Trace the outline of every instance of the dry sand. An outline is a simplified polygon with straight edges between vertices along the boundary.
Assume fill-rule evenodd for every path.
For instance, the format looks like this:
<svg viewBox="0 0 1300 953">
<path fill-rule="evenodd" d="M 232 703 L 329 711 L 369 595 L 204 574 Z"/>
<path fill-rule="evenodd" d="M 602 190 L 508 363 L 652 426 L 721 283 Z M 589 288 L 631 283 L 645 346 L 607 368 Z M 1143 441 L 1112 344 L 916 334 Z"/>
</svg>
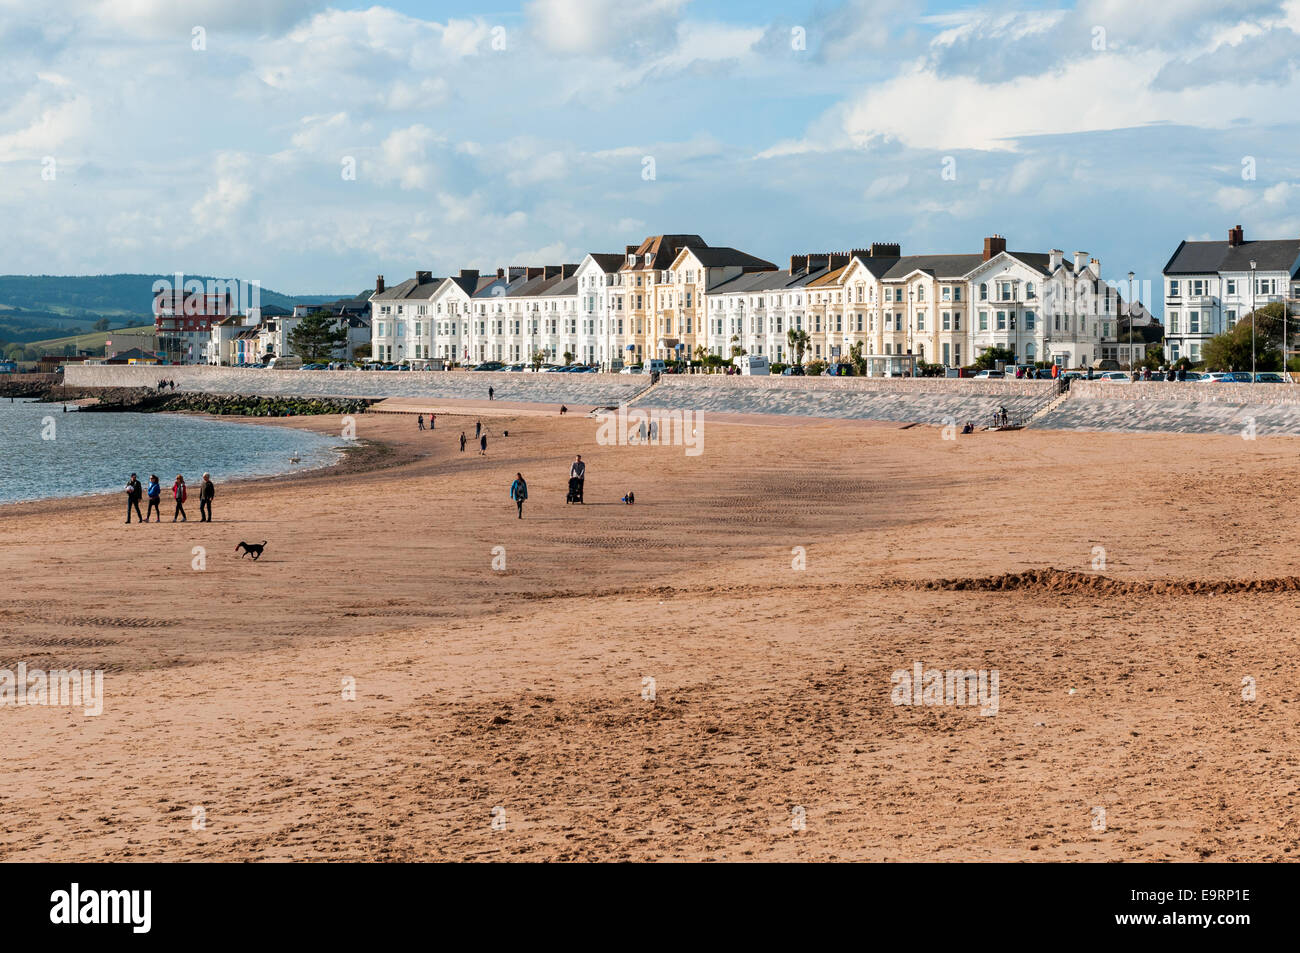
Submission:
<svg viewBox="0 0 1300 953">
<path fill-rule="evenodd" d="M 1297 742 L 1296 440 L 1023 432 L 941 439 L 939 431 L 823 422 L 767 427 L 709 420 L 701 457 L 670 447 L 597 447 L 595 421 L 582 417 L 488 417 L 489 455 L 457 451 L 456 436 L 476 418 L 440 415 L 436 432 L 417 433 L 411 416 L 362 415 L 358 436 L 384 446 L 328 473 L 220 487 L 215 521 L 124 526 L 118 498 L 2 507 L 0 666 L 104 668 L 106 701 L 99 718 L 64 708 L 1 708 L 0 856 L 9 859 L 985 859 L 1040 860 L 1287 859 L 1297 854 Z M 891 705 L 891 673 L 919 662 L 939 668 L 998 669 L 1000 711 Z M 573 453 L 588 459 L 587 506 L 562 503 Z M 520 469 L 531 487 L 524 521 L 516 520 L 507 487 Z M 236 542 L 270 540 L 260 563 L 235 557 Z M 192 546 L 207 547 L 207 570 L 192 570 Z M 1105 580 L 1094 578 L 1094 547 L 1105 547 Z M 791 569 L 797 546 L 806 547 L 806 570 Z M 336 418 L 289 423 L 333 430 Z M 1245 677 L 1257 681 L 1257 699 L 1242 699 Z M 506 572 L 491 568 L 497 546 L 505 548 Z M 343 700 L 343 679 L 355 679 L 356 701 Z M 1252 591 L 1232 580 L 1272 580 Z"/>
</svg>

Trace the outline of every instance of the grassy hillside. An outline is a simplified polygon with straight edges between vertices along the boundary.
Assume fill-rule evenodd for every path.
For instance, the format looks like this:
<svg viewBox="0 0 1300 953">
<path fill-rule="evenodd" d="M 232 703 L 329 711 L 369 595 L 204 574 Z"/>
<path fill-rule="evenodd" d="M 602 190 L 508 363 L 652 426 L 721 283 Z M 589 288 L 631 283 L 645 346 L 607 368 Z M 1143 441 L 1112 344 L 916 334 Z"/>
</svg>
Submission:
<svg viewBox="0 0 1300 953">
<path fill-rule="evenodd" d="M 92 276 L 40 276 L 0 275 L 0 322 L 5 322 L 11 313 L 5 309 L 93 321 L 101 317 L 120 318 L 128 316 L 142 317 L 151 314 L 155 280 L 175 280 L 171 275 L 116 274 Z M 354 293 L 289 296 L 262 287 L 261 300 L 262 305 L 276 305 L 290 309 L 297 303 L 312 304 L 350 296 Z M 185 280 L 197 279 L 206 283 L 214 279 L 209 276 L 183 275 Z"/>
<path fill-rule="evenodd" d="M 152 323 L 135 327 L 114 329 L 106 332 L 92 331 L 80 334 L 29 342 L 26 346 L 44 353 L 61 353 L 64 347 L 70 345 L 80 349 L 102 349 L 105 345 L 105 341 L 116 334 L 143 333 L 151 334 L 154 330 Z"/>
</svg>

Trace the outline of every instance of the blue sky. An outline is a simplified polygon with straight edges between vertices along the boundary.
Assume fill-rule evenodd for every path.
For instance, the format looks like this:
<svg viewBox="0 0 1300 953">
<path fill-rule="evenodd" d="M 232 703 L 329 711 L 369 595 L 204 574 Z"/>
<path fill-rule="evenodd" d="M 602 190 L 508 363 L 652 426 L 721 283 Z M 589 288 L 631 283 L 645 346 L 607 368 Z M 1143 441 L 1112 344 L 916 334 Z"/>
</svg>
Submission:
<svg viewBox="0 0 1300 953">
<path fill-rule="evenodd" d="M 1132 270 L 1158 288 L 1159 270 L 1182 238 L 1221 238 L 1238 222 L 1254 237 L 1300 237 L 1298 120 L 1300 0 L 1206 0 L 955 3 L 950 0 L 823 0 L 772 4 L 718 0 L 533 0 L 476 7 L 459 2 L 359 4 L 290 0 L 68 0 L 54 8 L 27 0 L 0 2 L 0 273 L 176 272 L 226 274 L 294 293 L 358 291 L 383 272 L 391 283 L 420 270 L 577 261 L 588 251 L 614 251 L 656 232 L 689 232 L 784 263 L 791 253 L 896 241 L 912 253 L 975 251 L 986 234 L 1003 233 L 1012 249 L 1088 251 L 1114 279 Z"/>
</svg>

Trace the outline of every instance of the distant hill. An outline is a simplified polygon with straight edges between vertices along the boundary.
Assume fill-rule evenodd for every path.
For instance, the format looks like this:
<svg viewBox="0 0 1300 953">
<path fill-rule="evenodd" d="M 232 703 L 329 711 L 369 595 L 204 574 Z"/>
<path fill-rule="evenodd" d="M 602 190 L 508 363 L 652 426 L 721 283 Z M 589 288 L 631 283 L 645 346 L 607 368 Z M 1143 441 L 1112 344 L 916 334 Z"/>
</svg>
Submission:
<svg viewBox="0 0 1300 953">
<path fill-rule="evenodd" d="M 116 274 L 92 276 L 38 276 L 0 275 L 0 321 L 5 320 L 5 309 L 61 315 L 67 318 L 97 320 L 102 317 L 148 316 L 152 312 L 153 284 L 159 280 L 173 280 L 171 275 Z M 261 288 L 261 304 L 291 308 L 296 304 L 314 304 L 353 296 L 354 292 L 345 293 L 292 296 Z M 185 280 L 197 279 L 204 282 L 222 280 L 210 276 L 185 274 Z"/>
<path fill-rule="evenodd" d="M 117 274 L 93 276 L 38 276 L 0 275 L 0 344 L 15 342 L 28 343 L 90 331 L 93 324 L 103 318 L 109 318 L 111 327 L 135 326 L 151 321 L 154 282 L 160 280 L 175 280 L 171 275 Z M 260 303 L 290 309 L 296 304 L 313 304 L 351 297 L 354 293 L 289 296 L 262 287 Z M 216 280 L 210 276 L 184 275 L 185 280 L 195 279 L 205 282 Z"/>
</svg>

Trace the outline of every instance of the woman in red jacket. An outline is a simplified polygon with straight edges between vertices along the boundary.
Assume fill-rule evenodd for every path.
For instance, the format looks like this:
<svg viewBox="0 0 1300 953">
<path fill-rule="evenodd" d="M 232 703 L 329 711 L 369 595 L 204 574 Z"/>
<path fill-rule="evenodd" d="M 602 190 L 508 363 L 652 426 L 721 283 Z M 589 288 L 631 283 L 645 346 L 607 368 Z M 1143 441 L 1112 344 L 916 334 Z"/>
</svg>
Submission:
<svg viewBox="0 0 1300 953">
<path fill-rule="evenodd" d="M 173 518 L 174 523 L 179 515 L 181 521 L 188 521 L 183 506 L 187 496 L 187 492 L 185 482 L 182 475 L 178 475 L 172 489 L 175 502 L 175 510 Z"/>
</svg>

